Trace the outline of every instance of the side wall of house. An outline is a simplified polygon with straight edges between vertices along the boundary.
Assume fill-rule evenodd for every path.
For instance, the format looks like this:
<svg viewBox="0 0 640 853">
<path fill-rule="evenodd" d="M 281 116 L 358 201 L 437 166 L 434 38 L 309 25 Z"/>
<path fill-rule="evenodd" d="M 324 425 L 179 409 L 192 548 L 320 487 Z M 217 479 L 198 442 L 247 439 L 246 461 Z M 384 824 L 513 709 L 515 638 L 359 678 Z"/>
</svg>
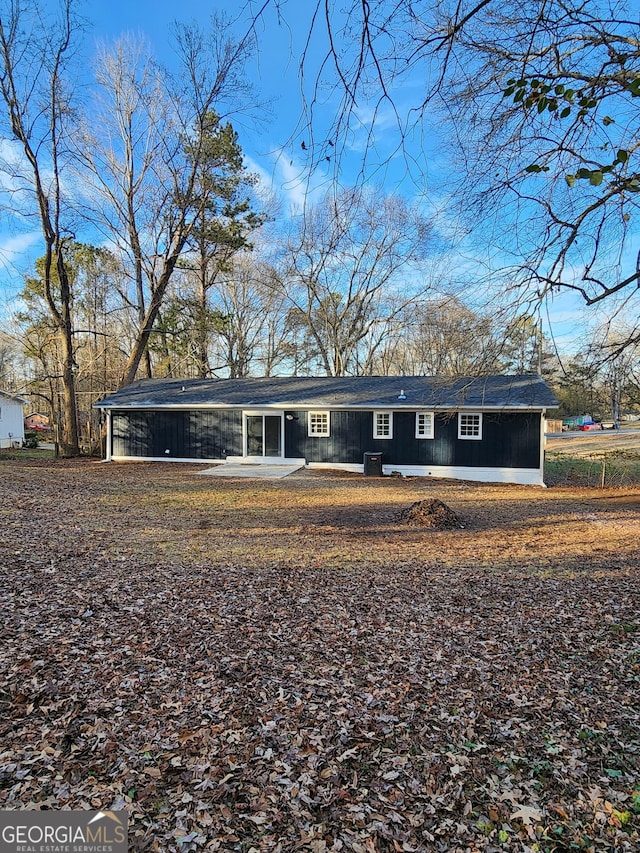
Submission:
<svg viewBox="0 0 640 853">
<path fill-rule="evenodd" d="M 112 417 L 112 456 L 117 457 L 139 458 L 198 459 L 222 460 L 229 456 L 242 454 L 242 421 L 241 412 L 232 410 L 212 411 L 195 410 L 189 411 L 146 410 L 142 411 L 114 411 Z"/>
<path fill-rule="evenodd" d="M 332 411 L 330 415 L 330 435 L 326 437 L 308 437 L 307 412 L 295 411 L 295 420 L 287 422 L 285 449 L 286 457 L 305 458 L 309 463 L 332 462 L 344 464 L 362 464 L 364 451 L 381 453 L 384 465 L 408 465 L 477 468 L 513 468 L 536 469 L 540 467 L 541 414 L 536 412 L 484 413 L 482 419 L 482 436 L 480 440 L 458 439 L 458 414 L 437 414 L 434 423 L 434 439 L 416 439 L 416 413 L 411 411 L 393 411 L 392 439 L 373 439 L 373 413 L 369 411 Z"/>
<path fill-rule="evenodd" d="M 24 431 L 23 408 L 22 404 L 16 401 L 0 395 L 0 446 L 5 447 L 10 447 L 13 442 L 22 442 L 24 439 Z"/>
</svg>

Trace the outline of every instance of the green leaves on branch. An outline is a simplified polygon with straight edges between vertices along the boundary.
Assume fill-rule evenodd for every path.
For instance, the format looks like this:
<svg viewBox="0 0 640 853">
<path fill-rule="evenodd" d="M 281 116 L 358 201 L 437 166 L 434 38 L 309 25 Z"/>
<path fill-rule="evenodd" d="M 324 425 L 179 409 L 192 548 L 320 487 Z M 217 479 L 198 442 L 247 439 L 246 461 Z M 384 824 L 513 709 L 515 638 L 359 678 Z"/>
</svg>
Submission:
<svg viewBox="0 0 640 853">
<path fill-rule="evenodd" d="M 574 120 L 580 120 L 600 105 L 601 99 L 594 95 L 592 91 L 571 89 L 562 84 L 551 85 L 534 77 L 524 78 L 518 79 L 513 78 L 507 81 L 507 87 L 503 93 L 503 98 L 512 98 L 515 105 L 519 105 L 527 112 L 535 111 L 539 116 L 549 112 L 555 119 L 564 119 L 573 114 Z M 611 163 L 597 164 L 595 168 L 580 167 L 575 173 L 564 174 L 567 186 L 573 188 L 577 181 L 587 181 L 591 187 L 601 187 L 607 175 L 616 172 L 615 181 L 621 192 L 640 192 L 640 175 L 634 174 L 625 176 L 623 172 L 629 161 L 630 155 L 628 150 L 620 148 Z M 550 166 L 538 163 L 532 163 L 524 168 L 525 173 L 533 175 L 549 172 Z M 640 97 L 640 77 L 625 86 L 633 97 Z M 616 121 L 606 114 L 602 119 L 602 124 L 607 127 Z"/>
<path fill-rule="evenodd" d="M 562 84 L 552 85 L 543 83 L 535 78 L 530 79 L 522 78 L 518 80 L 514 78 L 507 81 L 507 87 L 503 93 L 503 97 L 513 97 L 514 104 L 521 104 L 527 110 L 535 108 L 540 115 L 546 111 L 556 114 L 561 118 L 567 117 L 570 113 L 576 97 L 576 92 Z M 593 101 L 593 107 L 596 103 L 594 99 L 588 99 L 580 95 L 578 101 L 578 106 L 585 107 Z"/>
<path fill-rule="evenodd" d="M 543 82 L 535 77 L 523 78 L 518 79 L 512 78 L 507 81 L 507 87 L 503 93 L 503 98 L 512 98 L 515 105 L 520 105 L 526 112 L 535 111 L 539 115 L 550 113 L 555 119 L 564 119 L 573 114 L 575 119 L 580 120 L 590 111 L 598 107 L 601 101 L 592 91 L 571 89 L 560 83 L 554 85 Z M 574 173 L 565 175 L 566 184 L 572 188 L 578 180 L 586 180 L 594 188 L 602 185 L 606 175 L 615 171 L 627 164 L 630 156 L 626 149 L 619 149 L 613 162 L 593 168 L 582 167 Z M 622 191 L 636 192 L 640 190 L 638 175 L 622 180 L 618 174 Z M 550 171 L 550 166 L 537 163 L 533 163 L 525 167 L 524 171 L 529 174 L 540 174 Z M 633 96 L 640 96 L 640 77 L 626 86 Z M 605 127 L 615 123 L 615 119 L 606 114 L 601 121 Z"/>
<path fill-rule="evenodd" d="M 603 182 L 604 173 L 602 168 L 592 170 L 585 168 L 581 168 L 574 174 L 568 174 L 564 177 L 569 187 L 573 187 L 577 179 L 578 180 L 588 180 L 592 186 L 598 186 Z"/>
<path fill-rule="evenodd" d="M 520 104 L 528 111 L 535 109 L 539 115 L 548 112 L 560 119 L 565 119 L 577 108 L 576 118 L 583 118 L 589 111 L 597 107 L 600 100 L 590 92 L 583 90 L 577 91 L 561 84 L 554 85 L 542 82 L 535 78 L 522 78 L 518 80 L 513 78 L 507 81 L 507 87 L 503 93 L 503 98 L 512 97 L 514 104 Z M 615 122 L 611 117 L 605 116 L 603 123 L 607 125 Z M 635 95 L 635 91 L 629 86 L 630 91 Z"/>
<path fill-rule="evenodd" d="M 595 169 L 581 168 L 574 174 L 566 174 L 565 179 L 569 187 L 574 187 L 576 180 L 588 180 L 592 186 L 600 186 L 602 183 L 606 174 L 613 172 L 617 166 L 623 166 L 629 161 L 629 152 L 624 149 L 619 149 L 614 160 L 611 164 L 603 165 L 599 166 Z M 626 181 L 626 189 L 637 193 L 640 188 L 637 176 L 633 176 Z"/>
<path fill-rule="evenodd" d="M 632 97 L 640 97 L 640 77 L 636 77 L 631 83 L 627 84 L 625 88 L 629 91 Z"/>
<path fill-rule="evenodd" d="M 536 174 L 549 171 L 551 167 L 544 165 L 542 166 L 538 164 L 531 164 L 524 169 L 528 173 L 532 173 Z"/>
<path fill-rule="evenodd" d="M 535 111 L 539 116 L 549 112 L 555 119 L 565 119 L 570 116 L 579 121 L 602 103 L 602 98 L 594 93 L 594 87 L 578 90 L 570 88 L 560 83 L 552 84 L 533 77 L 524 77 L 519 79 L 513 78 L 509 79 L 503 93 L 503 98 L 512 98 L 514 104 L 520 106 L 527 112 Z M 571 188 L 579 181 L 588 181 L 591 186 L 598 187 L 602 185 L 606 175 L 617 171 L 616 180 L 621 192 L 640 192 L 640 176 L 634 174 L 626 176 L 620 174 L 630 159 L 629 150 L 619 149 L 614 160 L 609 164 L 598 165 L 594 168 L 582 167 L 574 173 L 564 175 L 567 185 Z M 634 97 L 640 97 L 640 76 L 624 84 L 624 88 Z M 538 174 L 550 171 L 550 166 L 533 163 L 524 168 L 527 174 Z M 602 119 L 602 124 L 606 127 L 615 124 L 615 119 L 606 114 Z M 626 57 L 618 58 L 621 64 Z"/>
</svg>

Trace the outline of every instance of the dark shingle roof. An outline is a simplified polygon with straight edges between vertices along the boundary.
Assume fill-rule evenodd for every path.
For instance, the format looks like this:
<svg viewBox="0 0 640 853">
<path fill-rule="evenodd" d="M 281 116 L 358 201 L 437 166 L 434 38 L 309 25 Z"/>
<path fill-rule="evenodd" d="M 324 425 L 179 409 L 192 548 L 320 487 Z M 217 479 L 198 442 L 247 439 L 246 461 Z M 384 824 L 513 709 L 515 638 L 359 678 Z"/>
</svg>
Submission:
<svg viewBox="0 0 640 853">
<path fill-rule="evenodd" d="M 285 408 L 306 407 L 331 408 L 413 408 L 422 407 L 440 409 L 475 408 L 554 408 L 559 404 L 541 377 L 534 375 L 504 375 L 450 379 L 416 376 L 312 377 L 273 377 L 230 379 L 171 379 L 141 380 L 103 398 L 95 406 L 103 408 L 142 408 L 271 407 Z"/>
</svg>

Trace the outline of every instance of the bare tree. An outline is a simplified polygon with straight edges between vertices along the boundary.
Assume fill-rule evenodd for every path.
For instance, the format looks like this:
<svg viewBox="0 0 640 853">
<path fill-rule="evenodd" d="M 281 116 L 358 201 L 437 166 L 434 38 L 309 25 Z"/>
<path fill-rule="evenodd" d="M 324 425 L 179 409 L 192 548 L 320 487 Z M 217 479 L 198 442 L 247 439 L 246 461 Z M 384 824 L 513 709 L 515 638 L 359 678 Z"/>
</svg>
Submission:
<svg viewBox="0 0 640 853">
<path fill-rule="evenodd" d="M 285 299 L 278 281 L 274 282 L 275 272 L 269 265 L 245 255 L 237 258 L 229 270 L 220 273 L 212 289 L 212 304 L 221 319 L 217 332 L 218 364 L 226 369 L 231 377 L 241 377 L 257 373 L 270 374 L 285 356 L 282 344 L 285 337 L 283 322 Z"/>
<path fill-rule="evenodd" d="M 317 0 L 310 18 L 308 43 L 317 47 L 304 53 L 301 62 L 306 101 L 305 147 L 310 168 L 329 160 L 339 169 L 341 157 L 356 137 L 363 152 L 361 175 L 364 179 L 402 153 L 411 176 L 418 182 L 428 177 L 424 142 L 434 121 L 447 123 L 451 131 L 449 150 L 454 161 L 449 190 L 469 215 L 475 238 L 514 259 L 505 277 L 514 300 L 544 298 L 560 289 L 577 293 L 587 305 L 633 297 L 640 281 L 640 254 L 633 240 L 640 194 L 640 24 L 635 3 L 622 0 L 413 0 L 373 3 L 357 1 Z M 319 116 L 318 103 L 327 104 L 327 86 L 337 107 L 329 124 Z M 286 17 L 286 1 L 265 5 Z M 324 37 L 327 52 L 318 59 L 317 46 Z"/>
<path fill-rule="evenodd" d="M 161 329 L 165 338 L 166 356 L 179 363 L 181 375 L 202 376 L 203 346 L 210 375 L 224 374 L 234 378 L 252 375 L 269 375 L 291 354 L 288 342 L 290 337 L 285 318 L 288 305 L 277 272 L 270 264 L 248 252 L 241 252 L 222 267 L 208 283 L 203 304 L 200 269 L 187 262 L 172 282 L 162 314 Z"/>
<path fill-rule="evenodd" d="M 123 38 L 110 50 L 102 49 L 97 56 L 96 80 L 99 92 L 84 125 L 76 151 L 82 169 L 89 173 L 91 191 L 87 200 L 89 217 L 93 217 L 108 239 L 128 258 L 133 292 L 120 291 L 124 301 L 135 312 L 139 331 L 144 328 L 149 296 L 146 284 L 153 290 L 155 282 L 153 260 L 147 258 L 153 247 L 146 243 L 154 219 L 158 217 L 162 197 L 156 191 L 158 164 L 162 147 L 162 129 L 168 123 L 166 102 L 160 76 L 143 44 L 129 36 Z M 146 375 L 152 376 L 148 350 L 144 351 Z"/>
<path fill-rule="evenodd" d="M 60 0 L 58 11 L 47 15 L 44 5 L 34 0 L 28 4 L 12 0 L 0 17 L 0 90 L 4 112 L 4 135 L 17 146 L 18 156 L 4 158 L 0 168 L 8 177 L 13 203 L 24 216 L 36 218 L 44 244 L 42 275 L 43 294 L 61 353 L 63 394 L 61 442 L 63 453 L 70 455 L 79 453 L 73 336 L 72 294 L 66 259 L 67 245 L 72 233 L 63 196 L 69 124 L 72 114 L 72 97 L 66 76 L 73 58 L 74 38 L 80 31 L 73 0 Z"/>
<path fill-rule="evenodd" d="M 636 329 L 614 322 L 605 322 L 595 330 L 591 339 L 581 355 L 585 363 L 589 364 L 596 375 L 606 403 L 606 409 L 615 422 L 621 419 L 623 405 L 637 401 L 637 379 L 640 351 L 640 343 L 633 339 L 636 333 Z"/>
<path fill-rule="evenodd" d="M 207 185 L 211 155 L 212 116 L 217 122 L 221 105 L 232 97 L 239 100 L 246 88 L 240 74 L 251 43 L 246 39 L 238 43 L 229 38 L 221 21 L 214 21 L 210 38 L 194 27 L 181 26 L 176 29 L 177 52 L 182 71 L 176 78 L 157 66 L 142 48 L 123 41 L 99 57 L 98 80 L 104 93 L 100 112 L 88 121 L 76 156 L 92 176 L 91 205 L 99 201 L 103 226 L 117 246 L 129 257 L 134 285 L 129 301 L 138 316 L 138 328 L 119 384 L 125 385 L 133 381 L 143 360 L 172 275 L 189 240 L 210 205 L 217 186 Z"/>
<path fill-rule="evenodd" d="M 491 317 L 471 309 L 455 296 L 417 301 L 404 309 L 397 318 L 378 355 L 377 362 L 377 372 L 402 375 L 459 376 L 489 373 L 496 369 L 498 345 L 495 326 Z"/>
<path fill-rule="evenodd" d="M 283 278 L 287 295 L 301 331 L 309 336 L 315 347 L 321 370 L 328 375 L 341 375 L 358 370 L 358 347 L 380 321 L 399 312 L 404 304 L 425 288 L 416 266 L 426 251 L 430 230 L 429 224 L 421 214 L 398 196 L 386 196 L 378 190 L 360 188 L 327 195 L 321 203 L 305 212 L 286 247 Z"/>
<path fill-rule="evenodd" d="M 448 44 L 441 93 L 457 120 L 470 174 L 469 187 L 476 193 L 470 208 L 477 220 L 491 222 L 493 242 L 518 255 L 517 290 L 527 287 L 541 297 L 560 289 L 576 291 L 589 306 L 636 287 L 640 277 L 640 255 L 632 244 L 640 187 L 640 140 L 637 129 L 640 118 L 640 22 L 625 17 L 623 4 L 605 3 L 587 4 L 573 0 L 531 0 L 524 2 L 488 4 L 458 29 L 454 40 Z M 424 50 L 435 44 L 433 35 L 424 39 Z"/>
<path fill-rule="evenodd" d="M 11 337 L 0 330 L 0 387 L 6 389 L 13 385 L 13 363 L 15 355 L 15 347 Z"/>
</svg>

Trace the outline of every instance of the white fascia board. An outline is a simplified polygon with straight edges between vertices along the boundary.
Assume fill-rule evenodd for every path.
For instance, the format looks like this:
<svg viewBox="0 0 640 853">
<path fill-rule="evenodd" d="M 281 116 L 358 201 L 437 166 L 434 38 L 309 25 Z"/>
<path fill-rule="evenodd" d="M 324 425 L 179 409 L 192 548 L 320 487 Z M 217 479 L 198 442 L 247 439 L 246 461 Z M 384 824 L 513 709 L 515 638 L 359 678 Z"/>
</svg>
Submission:
<svg viewBox="0 0 640 853">
<path fill-rule="evenodd" d="M 308 411 L 322 410 L 341 411 L 359 410 L 364 411 L 382 410 L 407 411 L 426 410 L 441 413 L 448 413 L 455 414 L 460 411 L 487 412 L 520 412 L 524 411 L 545 413 L 546 407 L 522 405 L 518 406 L 489 406 L 467 405 L 452 407 L 423 404 L 406 405 L 382 404 L 377 403 L 346 405 L 333 405 L 324 402 L 312 403 L 291 403 L 267 403 L 258 405 L 251 403 L 240 404 L 214 403 L 194 403 L 190 404 L 162 403 L 141 403 L 133 405 L 124 404 L 103 406 L 98 403 L 94 404 L 94 408 L 116 411 L 159 410 L 195 410 L 230 409 L 241 411 L 273 409 L 280 411 L 294 409 Z"/>
</svg>

